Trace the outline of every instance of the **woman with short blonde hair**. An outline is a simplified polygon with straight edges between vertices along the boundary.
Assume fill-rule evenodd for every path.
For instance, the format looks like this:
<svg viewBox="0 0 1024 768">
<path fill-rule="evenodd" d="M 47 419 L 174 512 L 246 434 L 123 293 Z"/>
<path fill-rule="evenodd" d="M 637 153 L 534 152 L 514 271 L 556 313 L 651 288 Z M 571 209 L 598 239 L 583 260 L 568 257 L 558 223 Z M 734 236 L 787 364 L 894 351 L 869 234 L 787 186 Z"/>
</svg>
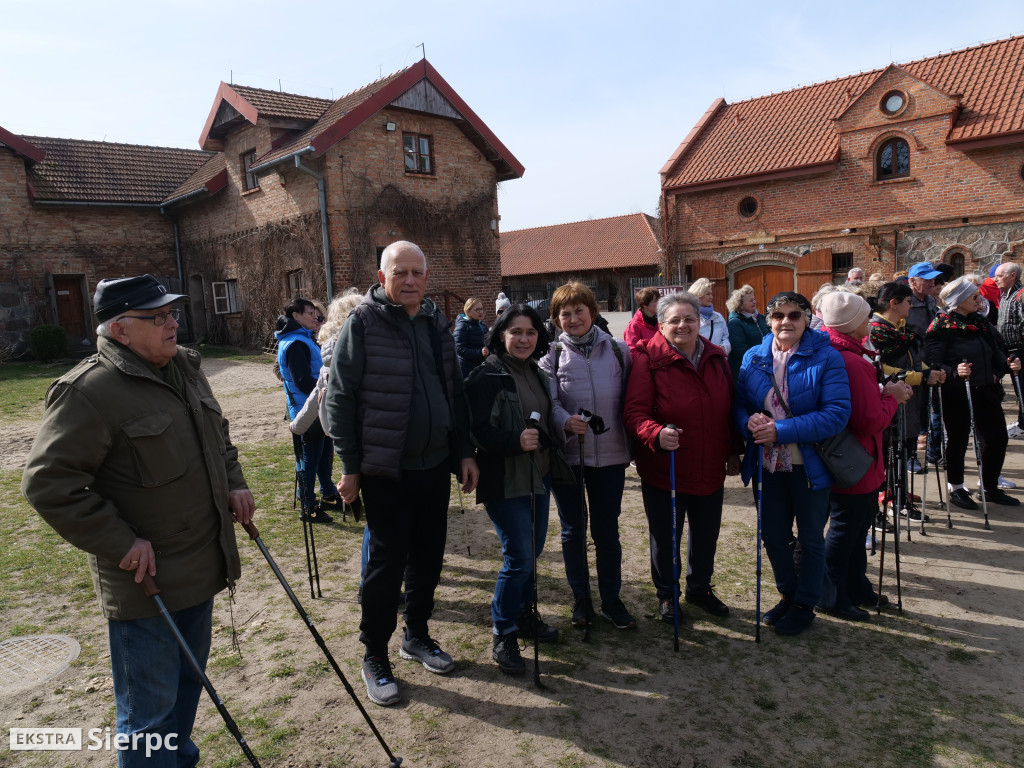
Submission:
<svg viewBox="0 0 1024 768">
<path fill-rule="evenodd" d="M 700 278 L 691 284 L 688 292 L 696 297 L 700 303 L 700 335 L 714 344 L 722 348 L 727 355 L 731 350 L 731 345 L 728 328 L 725 318 L 713 308 L 713 282 L 707 278 Z"/>
</svg>

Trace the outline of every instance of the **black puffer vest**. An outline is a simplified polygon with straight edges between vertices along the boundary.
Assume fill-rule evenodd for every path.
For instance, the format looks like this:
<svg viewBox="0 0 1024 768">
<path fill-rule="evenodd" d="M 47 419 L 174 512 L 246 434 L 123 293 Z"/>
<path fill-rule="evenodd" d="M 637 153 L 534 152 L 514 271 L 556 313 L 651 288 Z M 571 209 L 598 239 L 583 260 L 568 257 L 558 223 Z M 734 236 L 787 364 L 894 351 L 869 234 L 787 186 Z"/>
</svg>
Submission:
<svg viewBox="0 0 1024 768">
<path fill-rule="evenodd" d="M 429 324 L 433 357 L 440 373 L 448 404 L 448 415 L 414 413 L 411 406 L 414 387 L 414 351 L 407 333 L 398 323 L 409 322 L 402 308 L 379 303 L 369 293 L 362 303 L 353 310 L 363 325 L 365 346 L 364 386 L 360 386 L 357 396 L 357 419 L 361 427 L 361 473 L 398 479 L 410 420 L 432 418 L 435 424 L 446 423 L 450 425 L 452 440 L 456 428 L 454 392 L 462 385 L 449 321 L 430 299 L 424 299 L 420 316 L 413 322 L 424 322 L 423 314 Z"/>
</svg>

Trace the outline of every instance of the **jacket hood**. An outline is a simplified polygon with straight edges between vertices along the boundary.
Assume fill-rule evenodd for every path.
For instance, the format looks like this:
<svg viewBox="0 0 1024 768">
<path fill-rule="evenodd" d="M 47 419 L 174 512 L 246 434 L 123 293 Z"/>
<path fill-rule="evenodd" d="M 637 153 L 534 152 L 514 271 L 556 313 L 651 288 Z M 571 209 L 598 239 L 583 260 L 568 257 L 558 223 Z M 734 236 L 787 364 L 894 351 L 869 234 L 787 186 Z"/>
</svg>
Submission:
<svg viewBox="0 0 1024 768">
<path fill-rule="evenodd" d="M 638 342 L 637 347 L 644 350 L 650 358 L 652 368 L 670 365 L 679 360 L 684 359 L 682 354 L 675 349 L 659 331 L 651 339 Z M 726 358 L 725 351 L 702 336 L 700 340 L 703 344 L 703 352 L 701 356 L 701 361 L 718 356 Z"/>
<path fill-rule="evenodd" d="M 861 342 L 861 341 L 850 335 L 825 326 L 823 331 L 827 332 L 833 347 L 841 351 L 848 351 L 858 355 L 867 355 L 874 357 L 875 353 L 866 349 Z"/>
<path fill-rule="evenodd" d="M 276 324 L 275 336 L 279 338 L 284 335 L 292 332 L 303 327 L 292 317 L 287 317 L 283 315 L 278 317 Z"/>
</svg>

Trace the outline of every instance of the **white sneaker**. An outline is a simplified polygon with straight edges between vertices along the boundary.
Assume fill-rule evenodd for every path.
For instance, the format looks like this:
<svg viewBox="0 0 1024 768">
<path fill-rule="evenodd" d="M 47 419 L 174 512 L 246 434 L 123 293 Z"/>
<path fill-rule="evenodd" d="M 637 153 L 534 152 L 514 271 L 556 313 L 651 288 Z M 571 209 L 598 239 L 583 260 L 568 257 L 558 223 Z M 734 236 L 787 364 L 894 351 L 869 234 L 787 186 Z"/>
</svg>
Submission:
<svg viewBox="0 0 1024 768">
<path fill-rule="evenodd" d="M 1018 421 L 1013 421 L 1007 428 L 1007 433 L 1009 438 L 1013 438 L 1020 439 L 1024 438 L 1024 430 L 1019 426 Z"/>
<path fill-rule="evenodd" d="M 1013 489 L 1017 487 L 1017 484 L 1004 478 L 1004 477 L 1000 475 L 997 482 L 997 487 L 1001 489 Z M 979 480 L 976 487 L 981 488 L 981 481 Z"/>
</svg>

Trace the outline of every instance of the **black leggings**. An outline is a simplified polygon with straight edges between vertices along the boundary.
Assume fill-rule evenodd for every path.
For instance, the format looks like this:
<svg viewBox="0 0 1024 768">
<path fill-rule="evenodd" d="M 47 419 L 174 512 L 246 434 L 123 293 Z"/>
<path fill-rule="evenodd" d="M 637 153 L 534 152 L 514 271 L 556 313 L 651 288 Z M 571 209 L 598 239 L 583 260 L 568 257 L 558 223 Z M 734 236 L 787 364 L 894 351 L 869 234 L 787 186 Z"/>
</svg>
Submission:
<svg viewBox="0 0 1024 768">
<path fill-rule="evenodd" d="M 981 454 L 983 487 L 988 491 L 995 490 L 1003 466 L 1008 439 L 1001 403 L 1003 394 L 1001 384 L 972 386 L 971 391 L 977 443 Z M 947 431 L 946 462 L 949 483 L 956 485 L 964 483 L 965 455 L 970 435 L 970 415 L 966 389 L 961 379 L 943 385 L 943 420 Z"/>
</svg>

